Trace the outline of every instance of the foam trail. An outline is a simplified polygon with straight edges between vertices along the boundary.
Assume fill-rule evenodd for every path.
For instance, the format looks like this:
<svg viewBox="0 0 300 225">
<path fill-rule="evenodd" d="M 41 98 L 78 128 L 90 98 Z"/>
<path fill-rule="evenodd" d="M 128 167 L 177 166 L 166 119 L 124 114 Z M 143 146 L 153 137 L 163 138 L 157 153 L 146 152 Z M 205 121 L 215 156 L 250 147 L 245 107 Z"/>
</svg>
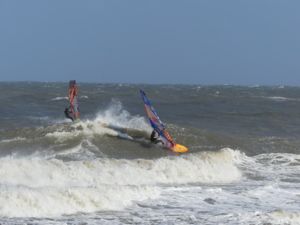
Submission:
<svg viewBox="0 0 300 225">
<path fill-rule="evenodd" d="M 144 132 L 150 133 L 152 129 L 148 122 L 146 122 L 145 118 L 141 116 L 132 116 L 128 111 L 124 110 L 122 105 L 120 101 L 113 100 L 109 107 L 106 110 L 98 112 L 96 118 L 92 120 L 83 120 L 78 123 L 74 124 L 70 123 L 70 127 L 74 128 L 71 130 L 58 129 L 52 132 L 47 133 L 45 137 L 51 137 L 56 138 L 56 142 L 59 143 L 69 140 L 75 137 L 83 136 L 91 139 L 94 135 L 101 135 L 120 136 L 120 133 L 115 130 L 102 125 L 105 124 L 110 125 L 118 127 L 130 129 L 137 130 Z"/>
</svg>

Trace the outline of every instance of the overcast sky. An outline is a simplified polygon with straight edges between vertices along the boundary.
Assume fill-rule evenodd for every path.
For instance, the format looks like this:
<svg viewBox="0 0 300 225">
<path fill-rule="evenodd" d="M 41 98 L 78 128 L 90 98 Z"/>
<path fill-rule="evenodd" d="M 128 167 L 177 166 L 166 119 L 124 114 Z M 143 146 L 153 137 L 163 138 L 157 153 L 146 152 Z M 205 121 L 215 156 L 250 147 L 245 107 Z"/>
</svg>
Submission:
<svg viewBox="0 0 300 225">
<path fill-rule="evenodd" d="M 300 85 L 300 0 L 293 0 L 182 0 L 94 0 L 34 0 L 0 0 L 0 80 L 7 81 L 29 80 L 34 81 L 66 81 L 74 78 L 81 82 L 154 83 L 222 84 L 238 84 L 245 85 L 264 84 L 275 85 L 279 84 Z"/>
</svg>

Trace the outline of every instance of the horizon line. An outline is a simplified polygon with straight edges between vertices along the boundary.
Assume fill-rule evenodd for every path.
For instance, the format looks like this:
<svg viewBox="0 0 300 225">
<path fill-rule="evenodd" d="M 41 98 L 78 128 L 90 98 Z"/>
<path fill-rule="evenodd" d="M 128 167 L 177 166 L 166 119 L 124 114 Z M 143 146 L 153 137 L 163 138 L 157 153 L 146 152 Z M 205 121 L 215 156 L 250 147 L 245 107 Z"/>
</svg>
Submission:
<svg viewBox="0 0 300 225">
<path fill-rule="evenodd" d="M 258 87 L 300 87 L 300 85 L 280 84 L 243 84 L 223 83 L 225 84 L 217 83 L 153 83 L 133 82 L 108 82 L 88 81 L 81 81 L 75 80 L 78 82 L 76 83 L 89 84 L 97 84 L 118 85 L 159 85 L 157 86 L 164 85 L 170 85 L 179 86 L 179 85 L 186 86 L 232 86 L 251 87 L 253 88 Z M 0 80 L 0 83 L 68 83 L 69 81 L 70 80 L 62 81 L 45 81 L 31 80 L 25 81 L 27 80 L 21 80 L 17 81 L 15 80 L 11 81 L 7 80 Z"/>
</svg>

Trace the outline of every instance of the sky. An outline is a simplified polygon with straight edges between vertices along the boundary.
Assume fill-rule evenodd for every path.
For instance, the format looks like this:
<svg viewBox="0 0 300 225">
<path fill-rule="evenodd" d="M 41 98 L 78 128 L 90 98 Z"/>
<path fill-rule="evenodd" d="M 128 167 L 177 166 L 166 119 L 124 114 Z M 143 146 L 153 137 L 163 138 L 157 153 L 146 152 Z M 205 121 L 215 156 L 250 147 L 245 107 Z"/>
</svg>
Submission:
<svg viewBox="0 0 300 225">
<path fill-rule="evenodd" d="M 198 84 L 273 85 L 300 85 L 300 0 L 294 0 L 150 0 L 81 0 L 0 0 L 0 81 L 66 81 L 73 79 L 83 82 L 114 83 L 139 83 Z"/>
</svg>

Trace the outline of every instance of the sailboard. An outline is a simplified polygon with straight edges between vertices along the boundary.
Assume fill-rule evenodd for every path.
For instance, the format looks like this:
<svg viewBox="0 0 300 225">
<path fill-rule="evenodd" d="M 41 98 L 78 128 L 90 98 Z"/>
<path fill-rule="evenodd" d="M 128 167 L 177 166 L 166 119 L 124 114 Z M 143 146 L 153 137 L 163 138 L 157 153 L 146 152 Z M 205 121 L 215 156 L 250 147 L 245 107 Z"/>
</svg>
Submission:
<svg viewBox="0 0 300 225">
<path fill-rule="evenodd" d="M 78 87 L 76 83 L 76 80 L 70 80 L 69 83 L 68 95 L 69 101 L 69 115 L 73 120 L 74 121 L 78 121 L 80 118 L 79 106 L 78 99 Z"/>
<path fill-rule="evenodd" d="M 165 147 L 175 152 L 183 153 L 188 151 L 188 148 L 182 145 L 175 143 L 175 142 L 166 129 L 166 127 L 162 121 L 160 119 L 156 111 L 152 105 L 150 101 L 143 90 L 140 90 L 140 92 L 142 99 L 144 103 L 145 110 L 151 126 L 158 134 L 163 143 L 164 147 Z"/>
</svg>

